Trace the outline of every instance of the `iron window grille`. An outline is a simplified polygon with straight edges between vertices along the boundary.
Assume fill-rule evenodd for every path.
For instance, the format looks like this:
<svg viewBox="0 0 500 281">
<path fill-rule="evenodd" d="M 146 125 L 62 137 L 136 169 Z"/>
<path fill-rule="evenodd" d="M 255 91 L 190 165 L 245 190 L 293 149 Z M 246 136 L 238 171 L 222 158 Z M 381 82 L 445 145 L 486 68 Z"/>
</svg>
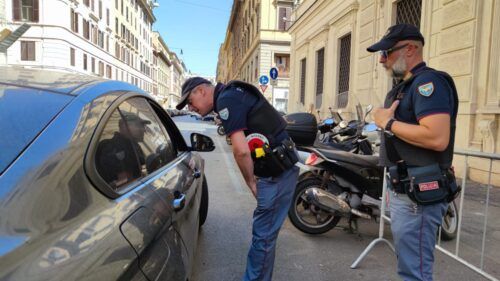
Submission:
<svg viewBox="0 0 500 281">
<path fill-rule="evenodd" d="M 301 64 L 300 85 L 300 101 L 303 105 L 305 102 L 305 93 L 306 75 L 306 58 L 304 58 L 301 60 Z"/>
<path fill-rule="evenodd" d="M 316 75 L 316 106 L 317 108 L 321 107 L 323 91 L 324 70 L 324 47 L 316 52 L 316 57 L 317 61 L 316 64 L 317 68 Z"/>
<path fill-rule="evenodd" d="M 350 74 L 350 65 L 351 43 L 351 34 L 348 34 L 340 39 L 340 52 L 339 69 L 337 101 L 337 108 L 346 108 L 348 101 L 349 86 Z"/>
<path fill-rule="evenodd" d="M 396 24 L 406 23 L 414 25 L 420 28 L 421 15 L 422 5 L 422 0 L 401 0 L 396 3 Z M 393 87 L 399 83 L 399 79 L 393 79 Z"/>
<path fill-rule="evenodd" d="M 397 2 L 396 24 L 405 23 L 412 24 L 420 28 L 421 15 L 422 5 L 422 0 L 401 0 Z"/>
</svg>

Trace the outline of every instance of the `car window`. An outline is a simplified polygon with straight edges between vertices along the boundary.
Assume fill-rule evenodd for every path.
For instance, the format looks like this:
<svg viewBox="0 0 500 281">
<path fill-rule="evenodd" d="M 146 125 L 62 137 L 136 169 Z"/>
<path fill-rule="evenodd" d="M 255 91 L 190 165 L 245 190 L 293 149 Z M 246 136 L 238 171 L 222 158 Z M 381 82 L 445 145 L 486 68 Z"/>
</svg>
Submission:
<svg viewBox="0 0 500 281">
<path fill-rule="evenodd" d="M 142 98 L 132 98 L 123 102 L 111 115 L 100 138 L 97 150 L 95 160 L 97 171 L 106 182 L 114 189 L 121 187 L 137 179 L 152 173 L 172 161 L 177 156 L 171 140 L 163 130 L 151 108 L 146 100 Z"/>
<path fill-rule="evenodd" d="M 145 123 L 144 129 L 144 134 L 137 136 L 143 140 L 139 142 L 139 154 L 144 156 L 144 163 L 141 163 L 143 171 L 147 174 L 150 174 L 175 159 L 176 153 L 171 140 L 164 130 L 164 127 L 157 121 L 159 120 L 147 101 L 143 98 L 133 98 L 127 100 L 118 107 L 124 115 L 140 116 L 141 122 Z M 138 122 L 127 122 L 132 133 L 137 129 Z"/>
<path fill-rule="evenodd" d="M 74 98 L 68 95 L 31 89 L 2 85 L 0 84 L 0 175 L 18 156 L 36 137 L 64 107 L 67 104 Z"/>
<path fill-rule="evenodd" d="M 117 108 L 109 118 L 107 123 L 99 140 L 98 147 L 96 153 L 95 160 L 96 168 L 101 177 L 114 189 L 118 188 L 129 183 L 142 176 L 140 161 L 141 161 L 139 156 L 134 148 L 138 144 L 133 139 L 129 138 L 130 134 L 127 126 L 119 110 Z"/>
</svg>

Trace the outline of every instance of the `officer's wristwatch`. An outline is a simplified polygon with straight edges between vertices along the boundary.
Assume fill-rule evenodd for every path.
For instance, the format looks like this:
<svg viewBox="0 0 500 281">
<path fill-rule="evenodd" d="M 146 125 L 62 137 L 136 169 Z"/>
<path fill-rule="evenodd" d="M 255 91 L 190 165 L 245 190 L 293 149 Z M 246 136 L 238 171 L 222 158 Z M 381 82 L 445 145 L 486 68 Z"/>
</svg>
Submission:
<svg viewBox="0 0 500 281">
<path fill-rule="evenodd" d="M 396 119 L 392 118 L 386 123 L 386 125 L 384 129 L 385 131 L 392 132 L 391 129 L 392 125 Z"/>
</svg>

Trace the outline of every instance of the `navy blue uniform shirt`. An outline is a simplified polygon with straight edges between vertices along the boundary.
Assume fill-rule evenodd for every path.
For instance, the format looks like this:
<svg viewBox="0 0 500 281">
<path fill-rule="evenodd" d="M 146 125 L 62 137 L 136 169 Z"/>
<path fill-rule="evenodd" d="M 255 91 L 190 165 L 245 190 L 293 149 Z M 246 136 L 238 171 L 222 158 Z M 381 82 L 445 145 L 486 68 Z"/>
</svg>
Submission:
<svg viewBox="0 0 500 281">
<path fill-rule="evenodd" d="M 396 120 L 410 124 L 418 125 L 420 120 L 425 117 L 435 114 L 446 114 L 453 115 L 454 105 L 453 91 L 451 87 L 443 76 L 434 71 L 427 71 L 429 69 L 423 61 L 411 70 L 412 75 L 420 74 L 412 81 L 397 92 L 402 93 L 402 97 L 398 106 L 395 112 L 395 118 Z M 415 147 L 409 144 L 405 146 L 400 146 L 399 155 L 404 158 L 409 165 L 421 166 L 430 164 L 435 161 L 433 156 L 438 152 Z M 391 166 L 395 164 L 389 161 L 385 148 L 385 141 L 382 136 L 380 150 L 380 165 L 385 166 Z M 389 93 L 386 99 L 385 106 L 387 108 L 391 106 L 393 98 Z"/>
<path fill-rule="evenodd" d="M 224 128 L 226 135 L 229 136 L 233 133 L 239 131 L 245 131 L 246 134 L 253 132 L 254 128 L 249 128 L 247 123 L 248 121 L 249 114 L 257 103 L 259 99 L 258 97 L 250 92 L 235 86 L 231 86 L 224 89 L 224 85 L 220 83 L 216 85 L 214 92 L 214 111 L 217 112 Z M 277 143 L 279 143 L 289 137 L 286 131 L 284 130 L 274 137 Z"/>
<path fill-rule="evenodd" d="M 435 114 L 443 113 L 451 115 L 453 110 L 453 106 L 452 89 L 445 79 L 445 78 L 432 71 L 428 71 L 417 76 L 412 83 L 405 86 L 401 91 L 404 94 L 395 113 L 395 118 L 400 121 L 412 124 L 419 124 L 418 121 L 427 116 Z M 420 72 L 428 69 L 425 63 L 421 63 L 411 70 L 412 74 L 416 74 Z"/>
<path fill-rule="evenodd" d="M 228 136 L 235 132 L 248 129 L 247 124 L 247 116 L 248 114 L 259 99 L 251 93 L 249 93 L 240 88 L 236 87 L 223 88 L 223 84 L 218 84 L 215 89 L 214 99 L 215 111 L 218 113 L 223 125 L 225 131 Z"/>
</svg>

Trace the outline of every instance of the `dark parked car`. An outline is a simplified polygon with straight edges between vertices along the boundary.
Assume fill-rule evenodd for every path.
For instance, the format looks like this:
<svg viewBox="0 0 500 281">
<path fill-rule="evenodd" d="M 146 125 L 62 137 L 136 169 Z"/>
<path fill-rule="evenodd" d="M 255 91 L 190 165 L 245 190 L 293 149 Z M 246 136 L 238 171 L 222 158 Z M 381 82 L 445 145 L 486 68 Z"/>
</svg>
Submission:
<svg viewBox="0 0 500 281">
<path fill-rule="evenodd" d="M 204 160 L 195 151 L 210 151 L 214 149 L 212 140 L 200 134 L 191 134 L 191 147 L 186 144 L 178 129 L 166 112 L 143 91 L 130 84 L 71 74 L 0 66 L 0 280 L 187 280 L 191 274 L 197 244 L 199 229 L 207 217 L 208 199 L 207 183 L 204 173 Z"/>
</svg>

